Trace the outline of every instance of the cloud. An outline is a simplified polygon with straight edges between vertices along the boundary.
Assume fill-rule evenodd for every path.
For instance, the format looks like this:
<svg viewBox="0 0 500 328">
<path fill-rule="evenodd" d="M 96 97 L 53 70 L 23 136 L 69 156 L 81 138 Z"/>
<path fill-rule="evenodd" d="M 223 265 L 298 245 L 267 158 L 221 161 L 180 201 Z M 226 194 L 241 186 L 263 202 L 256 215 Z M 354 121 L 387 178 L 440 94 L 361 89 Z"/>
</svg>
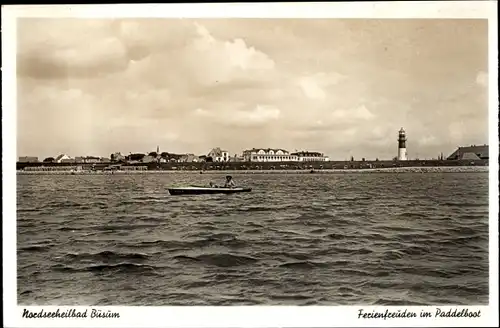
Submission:
<svg viewBox="0 0 500 328">
<path fill-rule="evenodd" d="M 265 124 L 272 123 L 272 121 L 276 121 L 280 116 L 280 110 L 272 106 L 266 106 L 259 105 L 253 110 L 248 112 L 240 111 L 235 113 L 233 120 L 248 124 Z"/>
<path fill-rule="evenodd" d="M 445 21 L 292 20 L 144 19 L 20 19 L 18 34 L 18 155 L 53 155 L 57 153 L 107 155 L 113 151 L 124 152 L 154 150 L 157 144 L 165 151 L 205 152 L 216 145 L 236 152 L 253 147 L 282 147 L 292 149 L 315 149 L 340 158 L 346 156 L 392 158 L 395 154 L 397 132 L 402 125 L 409 133 L 409 152 L 434 154 L 440 146 L 443 152 L 452 151 L 457 144 L 484 143 L 487 139 L 487 103 L 484 89 L 471 88 L 471 75 L 482 86 L 487 86 L 487 24 L 477 21 L 449 20 Z M 461 30 L 462 38 L 451 37 Z"/>
<path fill-rule="evenodd" d="M 418 141 L 417 140 L 419 146 L 434 146 L 439 144 L 439 141 L 435 136 L 431 135 L 426 135 L 426 136 L 419 138 Z"/>
<path fill-rule="evenodd" d="M 218 83 L 227 83 L 235 79 L 244 79 L 249 72 L 273 69 L 276 64 L 267 55 L 246 44 L 244 40 L 237 38 L 231 41 L 216 40 L 203 25 L 196 23 L 167 24 L 168 28 L 161 28 L 158 21 L 141 21 L 119 20 L 113 21 L 101 20 L 52 20 L 30 19 L 23 21 L 19 41 L 21 50 L 18 54 L 18 71 L 20 75 L 38 78 L 62 78 L 75 77 L 86 78 L 106 75 L 126 70 L 130 65 L 154 55 L 157 68 L 166 68 L 159 71 L 165 74 L 172 70 L 177 73 L 180 68 L 187 77 L 195 77 L 198 82 L 204 85 Z M 39 29 L 44 31 L 44 38 L 35 38 L 30 30 Z"/>
<path fill-rule="evenodd" d="M 306 97 L 313 99 L 324 99 L 326 98 L 326 94 L 324 91 L 313 79 L 309 78 L 302 78 L 299 80 L 299 84 L 302 90 Z"/>
<path fill-rule="evenodd" d="M 297 83 L 301 89 L 304 95 L 308 98 L 318 100 L 324 100 L 327 96 L 327 90 L 331 89 L 331 87 L 337 84 L 345 78 L 345 77 L 338 73 L 332 72 L 327 74 L 322 72 L 314 74 L 305 76 L 298 79 Z"/>
<path fill-rule="evenodd" d="M 112 24 L 108 21 L 101 20 L 43 19 L 21 19 L 18 42 L 18 58 L 17 69 L 19 75 L 43 79 L 74 78 L 92 78 L 123 70 L 128 66 L 127 50 L 121 42 L 114 35 L 110 33 Z M 33 33 L 33 31 L 44 31 L 41 33 Z"/>
<path fill-rule="evenodd" d="M 336 120 L 344 121 L 363 120 L 372 120 L 375 116 L 371 111 L 367 109 L 365 105 L 361 105 L 361 106 L 348 110 L 344 110 L 340 109 L 338 110 L 334 110 L 332 113 L 332 117 Z"/>
<path fill-rule="evenodd" d="M 242 109 L 228 110 L 210 111 L 202 108 L 198 108 L 194 111 L 194 115 L 198 117 L 211 120 L 211 122 L 236 127 L 263 127 L 273 123 L 279 119 L 281 113 L 279 109 L 268 105 L 258 105 L 251 110 L 240 110 Z"/>
<path fill-rule="evenodd" d="M 240 39 L 236 39 L 229 41 L 218 40 L 213 37 L 205 27 L 195 22 L 197 37 L 189 43 L 182 53 L 183 59 L 185 63 L 184 67 L 189 71 L 189 75 L 195 78 L 197 82 L 204 86 L 220 84 L 225 84 L 236 81 L 247 81 L 253 78 L 259 79 L 265 71 L 272 70 L 275 66 L 274 61 L 265 54 L 252 47 L 247 46 L 245 42 Z"/>
</svg>

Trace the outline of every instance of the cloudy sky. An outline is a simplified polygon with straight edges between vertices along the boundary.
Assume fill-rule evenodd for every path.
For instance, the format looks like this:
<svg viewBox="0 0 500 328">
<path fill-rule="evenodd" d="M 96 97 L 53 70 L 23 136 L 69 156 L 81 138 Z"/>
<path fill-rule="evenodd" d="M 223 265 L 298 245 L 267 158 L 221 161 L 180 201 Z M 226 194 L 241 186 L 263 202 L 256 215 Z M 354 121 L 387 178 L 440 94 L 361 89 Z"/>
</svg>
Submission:
<svg viewBox="0 0 500 328">
<path fill-rule="evenodd" d="M 18 156 L 33 155 L 43 158 L 60 154 L 109 156 L 110 152 L 149 152 L 160 146 L 161 151 L 204 154 L 214 147 L 225 148 L 233 154 L 252 147 L 272 147 L 323 152 L 333 159 L 360 158 L 391 158 L 397 155 L 397 132 L 403 126 L 408 133 L 408 157 L 432 158 L 443 152 L 448 155 L 459 145 L 488 143 L 487 71 L 488 53 L 487 20 L 442 20 L 238 19 L 121 19 L 19 19 L 17 38 L 18 129 L 17 146 Z"/>
</svg>

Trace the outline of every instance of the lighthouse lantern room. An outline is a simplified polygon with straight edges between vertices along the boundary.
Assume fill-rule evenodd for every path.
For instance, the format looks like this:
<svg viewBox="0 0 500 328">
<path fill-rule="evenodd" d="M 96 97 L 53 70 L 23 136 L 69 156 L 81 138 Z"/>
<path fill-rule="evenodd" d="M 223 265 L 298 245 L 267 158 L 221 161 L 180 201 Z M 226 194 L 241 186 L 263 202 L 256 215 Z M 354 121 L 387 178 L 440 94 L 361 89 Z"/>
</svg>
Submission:
<svg viewBox="0 0 500 328">
<path fill-rule="evenodd" d="M 405 130 L 402 128 L 399 130 L 398 143 L 398 155 L 397 159 L 400 161 L 402 161 L 407 160 L 407 156 L 406 141 L 407 141 L 406 134 Z"/>
</svg>

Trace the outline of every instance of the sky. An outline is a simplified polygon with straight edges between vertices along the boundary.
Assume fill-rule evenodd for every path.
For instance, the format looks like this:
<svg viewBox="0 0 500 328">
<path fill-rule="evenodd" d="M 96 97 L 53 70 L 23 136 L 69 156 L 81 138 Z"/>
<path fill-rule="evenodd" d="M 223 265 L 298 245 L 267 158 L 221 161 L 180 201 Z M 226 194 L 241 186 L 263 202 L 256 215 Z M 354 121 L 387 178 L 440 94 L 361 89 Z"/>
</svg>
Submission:
<svg viewBox="0 0 500 328">
<path fill-rule="evenodd" d="M 63 152 L 71 156 L 91 155 L 108 157 L 113 152 L 131 153 L 155 151 L 158 145 L 161 151 L 204 155 L 217 146 L 239 155 L 244 149 L 264 147 L 323 152 L 332 159 L 391 159 L 397 155 L 397 138 L 400 127 L 406 129 L 408 158 L 436 158 L 440 153 L 451 154 L 459 145 L 488 144 L 488 37 L 486 20 L 377 19 L 128 19 L 24 18 L 18 20 L 17 47 L 17 156 L 55 157 Z"/>
</svg>

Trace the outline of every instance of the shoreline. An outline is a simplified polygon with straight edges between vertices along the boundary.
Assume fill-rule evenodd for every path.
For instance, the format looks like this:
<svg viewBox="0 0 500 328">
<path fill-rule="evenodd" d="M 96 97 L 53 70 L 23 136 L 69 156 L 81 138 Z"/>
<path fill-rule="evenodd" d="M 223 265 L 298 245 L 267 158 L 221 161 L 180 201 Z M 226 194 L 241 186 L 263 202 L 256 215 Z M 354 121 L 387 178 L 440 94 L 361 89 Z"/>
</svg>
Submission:
<svg viewBox="0 0 500 328">
<path fill-rule="evenodd" d="M 299 170 L 209 170 L 205 171 L 195 170 L 145 170 L 115 171 L 112 173 L 108 171 L 81 171 L 73 172 L 65 170 L 41 171 L 27 171 L 17 170 L 16 175 L 107 175 L 152 174 L 202 174 L 232 174 L 236 175 L 247 174 L 335 174 L 358 173 L 485 173 L 490 171 L 488 166 L 439 166 L 437 167 L 408 167 L 386 168 L 362 169 L 324 169 L 311 171 L 307 169 Z"/>
</svg>

